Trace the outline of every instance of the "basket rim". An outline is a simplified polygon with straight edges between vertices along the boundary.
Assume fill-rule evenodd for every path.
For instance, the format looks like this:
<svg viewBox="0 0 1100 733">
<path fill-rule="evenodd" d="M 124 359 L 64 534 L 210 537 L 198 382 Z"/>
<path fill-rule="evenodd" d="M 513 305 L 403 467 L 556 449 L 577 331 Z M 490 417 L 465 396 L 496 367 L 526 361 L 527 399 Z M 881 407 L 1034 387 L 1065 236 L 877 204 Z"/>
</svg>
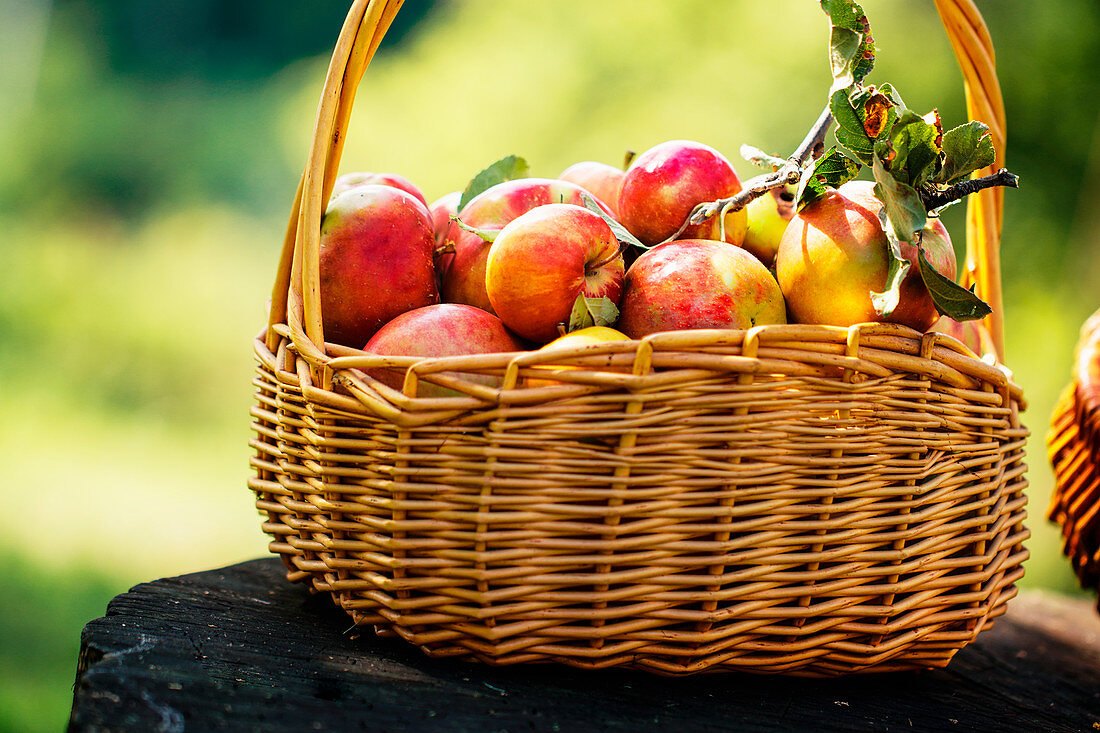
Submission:
<svg viewBox="0 0 1100 733">
<path fill-rule="evenodd" d="M 840 389 L 852 389 L 853 374 L 856 384 L 914 374 L 960 390 L 994 392 L 1002 406 L 1012 402 L 1026 410 L 1025 398 L 1011 371 L 989 354 L 980 357 L 950 334 L 934 331 L 922 333 L 900 324 L 863 323 L 848 327 L 807 324 L 776 324 L 746 329 L 708 329 L 659 332 L 640 339 L 519 351 L 440 357 L 400 357 L 373 355 L 358 349 L 329 343 L 323 353 L 291 328 L 281 325 L 274 327 L 282 342 L 273 350 L 266 345 L 266 329 L 256 336 L 255 349 L 258 359 L 272 366 L 295 354 L 303 358 L 279 372 L 308 399 L 343 412 L 367 413 L 401 424 L 424 424 L 472 412 L 617 390 L 637 394 L 656 391 L 693 369 L 738 374 L 744 379 L 779 376 L 827 380 Z M 372 376 L 371 370 L 401 371 L 402 384 L 400 390 Z M 531 387 L 524 379 L 556 367 L 565 369 L 550 372 L 558 383 Z M 452 390 L 456 396 L 419 396 L 419 385 L 426 382 Z M 460 375 L 479 373 L 503 378 L 499 387 L 487 386 Z"/>
</svg>

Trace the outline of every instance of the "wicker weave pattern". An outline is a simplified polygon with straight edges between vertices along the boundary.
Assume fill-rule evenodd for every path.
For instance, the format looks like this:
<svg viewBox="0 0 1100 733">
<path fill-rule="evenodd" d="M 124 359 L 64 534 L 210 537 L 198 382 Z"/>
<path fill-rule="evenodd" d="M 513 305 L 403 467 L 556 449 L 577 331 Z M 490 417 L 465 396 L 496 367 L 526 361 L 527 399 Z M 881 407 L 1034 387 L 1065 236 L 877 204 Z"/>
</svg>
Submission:
<svg viewBox="0 0 1100 733">
<path fill-rule="evenodd" d="M 400 2 L 356 0 L 340 37 L 322 96 L 311 154 L 297 197 L 276 279 L 269 327 L 256 339 L 253 490 L 274 552 L 283 557 L 289 576 L 331 596 L 360 624 L 403 637 L 428 653 L 502 664 L 551 660 L 581 667 L 629 666 L 669 674 L 737 669 L 816 676 L 943 666 L 997 615 L 1014 594 L 1025 557 L 1022 395 L 994 358 L 979 359 L 951 337 L 894 326 L 770 326 L 745 331 L 691 331 L 652 335 L 642 340 L 526 353 L 426 359 L 371 356 L 323 341 L 317 293 L 317 237 L 321 209 L 335 175 L 356 84 Z M 936 0 L 957 52 L 980 60 L 963 66 L 969 101 L 1003 116 L 988 100 L 992 55 L 970 0 Z M 991 199 L 970 221 L 968 244 L 980 293 L 1000 283 L 996 253 L 1001 201 Z M 443 384 L 460 396 L 428 399 L 416 396 L 423 382 Z M 381 367 L 405 375 L 399 392 L 368 375 Z M 497 388 L 464 378 L 472 373 L 497 376 Z"/>
</svg>

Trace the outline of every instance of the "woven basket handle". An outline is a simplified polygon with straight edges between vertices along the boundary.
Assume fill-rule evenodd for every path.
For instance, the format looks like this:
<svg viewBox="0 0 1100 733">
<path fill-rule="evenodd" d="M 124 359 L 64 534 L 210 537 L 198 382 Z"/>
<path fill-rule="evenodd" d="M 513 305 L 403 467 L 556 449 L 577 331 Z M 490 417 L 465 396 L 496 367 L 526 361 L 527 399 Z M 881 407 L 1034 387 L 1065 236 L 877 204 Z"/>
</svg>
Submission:
<svg viewBox="0 0 1100 733">
<path fill-rule="evenodd" d="M 319 105 L 308 161 L 298 188 L 284 243 L 272 296 L 267 341 L 271 349 L 278 343 L 275 327 L 286 322 L 294 348 L 309 361 L 320 366 L 327 361 L 322 331 L 319 285 L 319 236 L 321 219 L 337 173 L 347 125 L 359 81 L 403 0 L 355 0 L 344 24 L 331 61 Z M 934 0 L 963 73 L 969 117 L 989 125 L 997 155 L 995 165 L 979 174 L 989 173 L 1003 166 L 1005 142 L 1005 115 L 989 33 L 973 0 Z M 975 284 L 977 292 L 994 310 L 984 323 L 991 335 L 998 360 L 1003 362 L 1003 326 L 999 252 L 1003 204 L 1003 190 L 993 187 L 971 195 L 968 200 L 967 247 L 963 285 Z"/>
</svg>

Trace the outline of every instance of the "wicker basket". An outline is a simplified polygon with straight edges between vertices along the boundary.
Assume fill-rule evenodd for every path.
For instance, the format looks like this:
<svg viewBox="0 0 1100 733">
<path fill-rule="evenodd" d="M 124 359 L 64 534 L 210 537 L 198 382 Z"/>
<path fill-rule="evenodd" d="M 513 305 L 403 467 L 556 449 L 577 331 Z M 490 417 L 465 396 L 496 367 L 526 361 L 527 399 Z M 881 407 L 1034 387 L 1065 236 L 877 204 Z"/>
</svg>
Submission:
<svg viewBox="0 0 1100 733">
<path fill-rule="evenodd" d="M 549 351 L 422 360 L 371 356 L 323 341 L 318 292 L 318 234 L 322 212 L 335 176 L 356 86 L 400 2 L 356 1 L 339 38 L 321 100 L 309 161 L 299 188 L 275 284 L 270 324 L 257 339 L 254 489 L 272 550 L 284 559 L 289 577 L 330 595 L 359 624 L 402 637 L 428 653 L 500 664 L 551 661 L 587 668 L 625 666 L 672 674 L 735 669 L 817 676 L 942 666 L 1005 609 L 1022 574 L 1026 479 L 1020 390 L 991 356 L 981 360 L 952 337 L 889 325 L 837 327 L 799 325 L 658 334 L 639 340 Z M 1000 155 L 1004 149 L 1003 112 L 985 25 L 969 0 L 936 0 L 965 76 L 970 115 L 990 125 Z M 988 325 L 994 344 L 1001 345 L 999 273 L 1000 192 L 994 188 L 971 198 L 966 268 L 995 312 Z M 367 376 L 364 370 L 384 367 L 406 374 L 400 393 Z M 555 373 L 560 385 L 527 387 L 526 377 L 551 365 L 578 367 Z M 462 397 L 417 397 L 421 382 L 445 383 Z M 499 390 L 462 378 L 475 371 L 504 377 Z"/>
<path fill-rule="evenodd" d="M 1083 324 L 1076 352 L 1072 379 L 1063 392 L 1052 414 L 1047 438 L 1048 458 L 1052 466 L 1055 482 L 1048 514 L 1049 519 L 1061 526 L 1063 538 L 1063 553 L 1069 558 L 1081 586 L 1094 592 L 1100 592 L 1100 309 Z"/>
</svg>

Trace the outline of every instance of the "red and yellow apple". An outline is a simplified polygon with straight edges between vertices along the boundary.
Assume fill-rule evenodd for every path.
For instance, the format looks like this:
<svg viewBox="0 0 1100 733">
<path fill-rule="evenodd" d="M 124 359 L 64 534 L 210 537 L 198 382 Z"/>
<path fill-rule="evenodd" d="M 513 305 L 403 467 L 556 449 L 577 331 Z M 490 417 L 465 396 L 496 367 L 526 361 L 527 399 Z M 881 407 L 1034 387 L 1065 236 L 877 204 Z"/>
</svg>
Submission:
<svg viewBox="0 0 1100 733">
<path fill-rule="evenodd" d="M 319 271 L 322 323 L 326 340 L 357 348 L 361 347 L 382 325 L 403 312 L 438 302 L 439 298 L 433 263 L 435 244 L 429 211 L 412 195 L 391 186 L 368 184 L 349 189 L 331 201 L 321 224 L 319 262 Z"/>
<path fill-rule="evenodd" d="M 415 197 L 427 208 L 429 204 L 421 190 L 418 186 L 405 176 L 395 173 L 357 172 L 350 172 L 338 176 L 334 183 L 330 201 L 343 192 L 362 185 L 388 185 L 406 191 Z"/>
<path fill-rule="evenodd" d="M 618 242 L 610 227 L 599 215 L 575 204 L 547 204 L 532 209 L 509 222 L 500 232 L 489 250 L 485 271 L 485 288 L 493 310 L 509 328 L 521 336 L 537 343 L 546 343 L 559 335 L 558 324 L 567 324 L 577 298 L 582 295 L 593 298 L 607 297 L 617 305 L 622 291 L 624 265 Z"/>
<path fill-rule="evenodd" d="M 625 172 L 619 194 L 618 205 L 619 219 L 626 228 L 645 244 L 651 246 L 665 241 L 679 230 L 696 205 L 732 196 L 742 190 L 740 179 L 727 158 L 714 148 L 694 141 L 672 140 L 654 146 L 637 156 Z M 683 239 L 722 239 L 722 217 L 717 215 L 700 224 L 690 226 L 678 236 Z M 745 235 L 747 216 L 743 210 L 728 213 L 724 218 L 725 241 L 740 246 Z"/>
<path fill-rule="evenodd" d="M 589 192 L 574 183 L 553 179 L 525 178 L 503 182 L 488 189 L 469 201 L 459 214 L 462 224 L 482 230 L 499 231 L 512 220 L 538 206 L 553 203 L 583 204 L 583 197 Z M 449 250 L 440 257 L 439 266 L 442 276 L 441 294 L 444 301 L 473 305 L 494 312 L 486 291 L 486 263 L 491 245 L 476 233 L 465 230 L 456 222 L 452 222 L 443 238 L 442 246 Z"/>
<path fill-rule="evenodd" d="M 592 193 L 594 197 L 606 204 L 613 214 L 617 217 L 619 193 L 624 175 L 624 171 L 612 165 L 596 161 L 580 161 L 566 168 L 558 177 L 561 180 L 572 182 Z"/>
<path fill-rule="evenodd" d="M 440 357 L 520 351 L 525 348 L 496 316 L 476 307 L 460 304 L 435 304 L 412 310 L 397 316 L 382 327 L 362 348 L 366 353 L 390 356 Z M 390 369 L 371 369 L 369 374 L 394 389 L 401 389 L 404 377 Z M 426 382 L 418 384 L 417 397 L 442 397 L 459 395 L 456 391 Z M 501 376 L 445 372 L 449 376 L 458 376 L 467 381 L 488 386 L 500 386 Z"/>
<path fill-rule="evenodd" d="M 739 247 L 712 240 L 676 240 L 655 247 L 640 256 L 627 272 L 617 328 L 632 338 L 640 338 L 651 333 L 670 330 L 720 328 L 743 329 L 761 325 L 781 324 L 787 322 L 784 301 L 778 285 L 770 273 L 758 259 Z"/>
<path fill-rule="evenodd" d="M 789 222 L 795 214 L 794 197 L 784 186 L 773 190 L 753 200 L 746 206 L 747 226 L 742 247 L 757 257 L 766 267 L 772 267 L 782 237 Z"/>
<path fill-rule="evenodd" d="M 939 316 L 920 275 L 917 246 L 903 243 L 900 254 L 911 263 L 902 284 L 899 304 L 890 316 L 879 316 L 872 302 L 872 294 L 886 290 L 889 260 L 888 241 L 878 218 L 882 203 L 872 194 L 873 182 L 853 181 L 810 204 L 794 217 L 786 229 L 776 256 L 776 273 L 793 319 L 798 322 L 845 326 L 866 322 L 890 322 L 903 324 L 920 331 L 929 329 Z M 956 260 L 948 233 L 938 219 L 930 219 L 922 234 L 923 249 L 929 264 L 946 277 L 955 279 Z"/>
</svg>

